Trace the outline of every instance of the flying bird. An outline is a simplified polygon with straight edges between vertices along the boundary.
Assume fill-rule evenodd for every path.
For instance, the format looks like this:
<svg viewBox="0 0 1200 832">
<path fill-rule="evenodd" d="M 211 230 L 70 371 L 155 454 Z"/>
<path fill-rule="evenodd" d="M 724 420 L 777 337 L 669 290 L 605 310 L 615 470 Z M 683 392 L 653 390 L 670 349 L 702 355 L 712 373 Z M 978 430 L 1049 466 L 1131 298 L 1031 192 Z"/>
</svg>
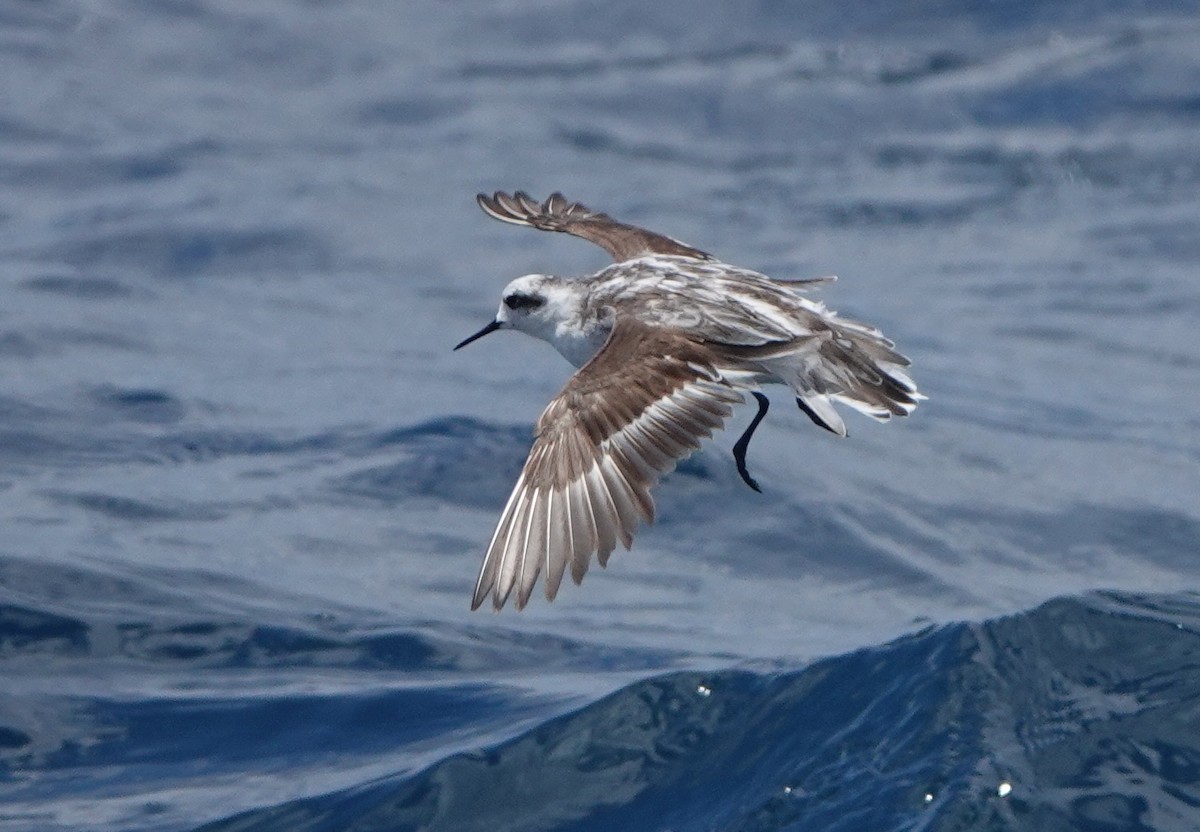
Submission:
<svg viewBox="0 0 1200 832">
<path fill-rule="evenodd" d="M 507 284 L 494 320 L 456 346 L 456 350 L 496 330 L 513 329 L 549 342 L 578 370 L 538 418 L 533 446 L 488 545 L 471 603 L 475 610 L 490 596 L 499 611 L 515 589 L 517 609 L 525 607 L 541 574 L 546 598 L 553 601 L 568 566 L 574 583 L 580 583 L 595 556 L 603 568 L 619 541 L 628 550 L 638 523 L 655 519 L 651 489 L 659 477 L 700 447 L 700 441 L 722 427 L 748 392 L 759 410 L 733 450 L 738 472 L 749 487 L 760 490 L 744 463 L 749 441 L 770 406 L 759 386 L 778 383 L 789 387 L 800 409 L 817 425 L 843 438 L 847 429 L 834 404 L 842 404 L 881 421 L 910 414 L 923 398 L 905 369 L 910 363 L 877 328 L 847 319 L 798 293 L 834 278 L 782 281 L 723 262 L 678 240 L 613 219 L 554 193 L 542 203 L 520 191 L 476 196 L 485 213 L 503 222 L 574 235 L 603 247 L 616 262 L 585 278 L 530 273 Z"/>
</svg>

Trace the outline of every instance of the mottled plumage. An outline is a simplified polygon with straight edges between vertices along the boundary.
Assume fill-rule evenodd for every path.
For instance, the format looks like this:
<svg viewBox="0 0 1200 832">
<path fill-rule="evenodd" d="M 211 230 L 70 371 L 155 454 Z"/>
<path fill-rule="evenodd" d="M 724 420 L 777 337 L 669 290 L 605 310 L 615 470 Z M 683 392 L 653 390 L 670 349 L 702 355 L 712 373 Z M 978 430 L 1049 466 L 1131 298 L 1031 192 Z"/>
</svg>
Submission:
<svg viewBox="0 0 1200 832">
<path fill-rule="evenodd" d="M 676 240 L 613 220 L 555 193 L 542 204 L 521 193 L 477 197 L 487 214 L 507 222 L 573 234 L 604 247 L 618 262 L 586 278 L 527 275 L 508 284 L 495 320 L 455 349 L 500 328 L 514 328 L 550 342 L 579 370 L 539 418 L 532 450 L 488 546 L 471 605 L 475 609 L 490 595 L 499 610 L 515 588 L 517 608 L 525 606 L 540 574 L 545 573 L 545 597 L 553 600 L 568 565 L 577 584 L 595 555 L 603 566 L 618 541 L 629 549 L 637 523 L 654 519 L 650 490 L 660 476 L 699 447 L 699 441 L 721 427 L 748 390 L 759 403 L 759 414 L 733 449 L 744 481 L 757 490 L 745 467 L 745 449 L 768 405 L 757 386 L 774 383 L 790 386 L 800 407 L 815 423 L 842 437 L 847 432 L 834 404 L 845 404 L 880 421 L 911 412 L 922 397 L 905 371 L 909 363 L 875 327 L 838 317 L 822 304 L 796 294 L 828 279 L 782 282 L 719 261 Z"/>
</svg>

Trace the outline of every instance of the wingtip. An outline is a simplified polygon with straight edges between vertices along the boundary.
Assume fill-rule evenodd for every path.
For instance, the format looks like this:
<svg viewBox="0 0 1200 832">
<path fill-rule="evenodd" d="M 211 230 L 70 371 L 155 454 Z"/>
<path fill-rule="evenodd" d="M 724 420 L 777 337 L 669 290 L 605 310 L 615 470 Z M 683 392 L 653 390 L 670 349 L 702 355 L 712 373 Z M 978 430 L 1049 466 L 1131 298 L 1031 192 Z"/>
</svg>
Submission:
<svg viewBox="0 0 1200 832">
<path fill-rule="evenodd" d="M 497 191 L 490 196 L 482 193 L 476 195 L 477 203 L 484 213 L 496 220 L 511 224 L 526 226 L 530 224 L 528 216 L 523 215 L 524 208 L 517 199 L 522 192 L 518 191 L 512 196 L 502 191 Z"/>
<path fill-rule="evenodd" d="M 802 291 L 806 288 L 835 283 L 839 280 L 837 275 L 825 275 L 821 276 L 808 278 L 784 278 L 772 277 L 771 280 L 782 285 L 790 286 Z"/>
</svg>

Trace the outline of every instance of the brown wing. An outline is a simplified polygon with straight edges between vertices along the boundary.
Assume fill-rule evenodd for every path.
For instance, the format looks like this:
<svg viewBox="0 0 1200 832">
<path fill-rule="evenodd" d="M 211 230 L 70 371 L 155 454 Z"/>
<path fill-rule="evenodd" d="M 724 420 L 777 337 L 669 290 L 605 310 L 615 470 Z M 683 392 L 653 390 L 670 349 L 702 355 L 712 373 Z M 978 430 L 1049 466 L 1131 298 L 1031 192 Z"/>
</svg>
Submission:
<svg viewBox="0 0 1200 832">
<path fill-rule="evenodd" d="M 484 194 L 477 194 L 477 202 L 487 214 L 504 222 L 528 226 L 542 230 L 568 233 L 592 242 L 602 247 L 618 262 L 653 254 L 673 255 L 712 261 L 711 255 L 669 237 L 617 221 L 605 214 L 592 211 L 580 203 L 568 201 L 560 192 L 556 192 L 540 204 L 521 190 L 510 195 L 504 192 L 496 192 L 491 198 Z"/>
<path fill-rule="evenodd" d="M 518 610 L 526 605 L 540 572 L 545 571 L 545 595 L 553 601 L 568 563 L 575 583 L 581 582 L 594 553 L 603 567 L 618 540 L 628 549 L 639 520 L 653 521 L 655 507 L 649 492 L 659 477 L 699 447 L 699 439 L 721 428 L 743 396 L 719 377 L 710 350 L 680 331 L 651 328 L 637 322 L 619 320 L 602 350 L 576 373 L 540 417 L 530 455 L 501 516 L 485 556 L 472 601 L 472 609 L 478 608 L 490 592 L 495 610 L 502 608 L 515 585 Z"/>
</svg>

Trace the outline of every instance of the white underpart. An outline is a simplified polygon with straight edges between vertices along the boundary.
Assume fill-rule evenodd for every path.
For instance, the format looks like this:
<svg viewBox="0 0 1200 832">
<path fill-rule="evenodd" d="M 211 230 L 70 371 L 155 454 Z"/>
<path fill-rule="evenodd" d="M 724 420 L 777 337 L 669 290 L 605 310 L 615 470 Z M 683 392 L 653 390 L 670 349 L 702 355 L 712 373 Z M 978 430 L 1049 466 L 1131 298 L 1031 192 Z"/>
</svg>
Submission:
<svg viewBox="0 0 1200 832">
<path fill-rule="evenodd" d="M 562 356 L 576 368 L 582 367 L 603 347 L 608 335 L 608 328 L 596 327 L 586 330 L 572 322 L 564 322 L 556 328 L 552 337 L 549 341 Z"/>
</svg>

